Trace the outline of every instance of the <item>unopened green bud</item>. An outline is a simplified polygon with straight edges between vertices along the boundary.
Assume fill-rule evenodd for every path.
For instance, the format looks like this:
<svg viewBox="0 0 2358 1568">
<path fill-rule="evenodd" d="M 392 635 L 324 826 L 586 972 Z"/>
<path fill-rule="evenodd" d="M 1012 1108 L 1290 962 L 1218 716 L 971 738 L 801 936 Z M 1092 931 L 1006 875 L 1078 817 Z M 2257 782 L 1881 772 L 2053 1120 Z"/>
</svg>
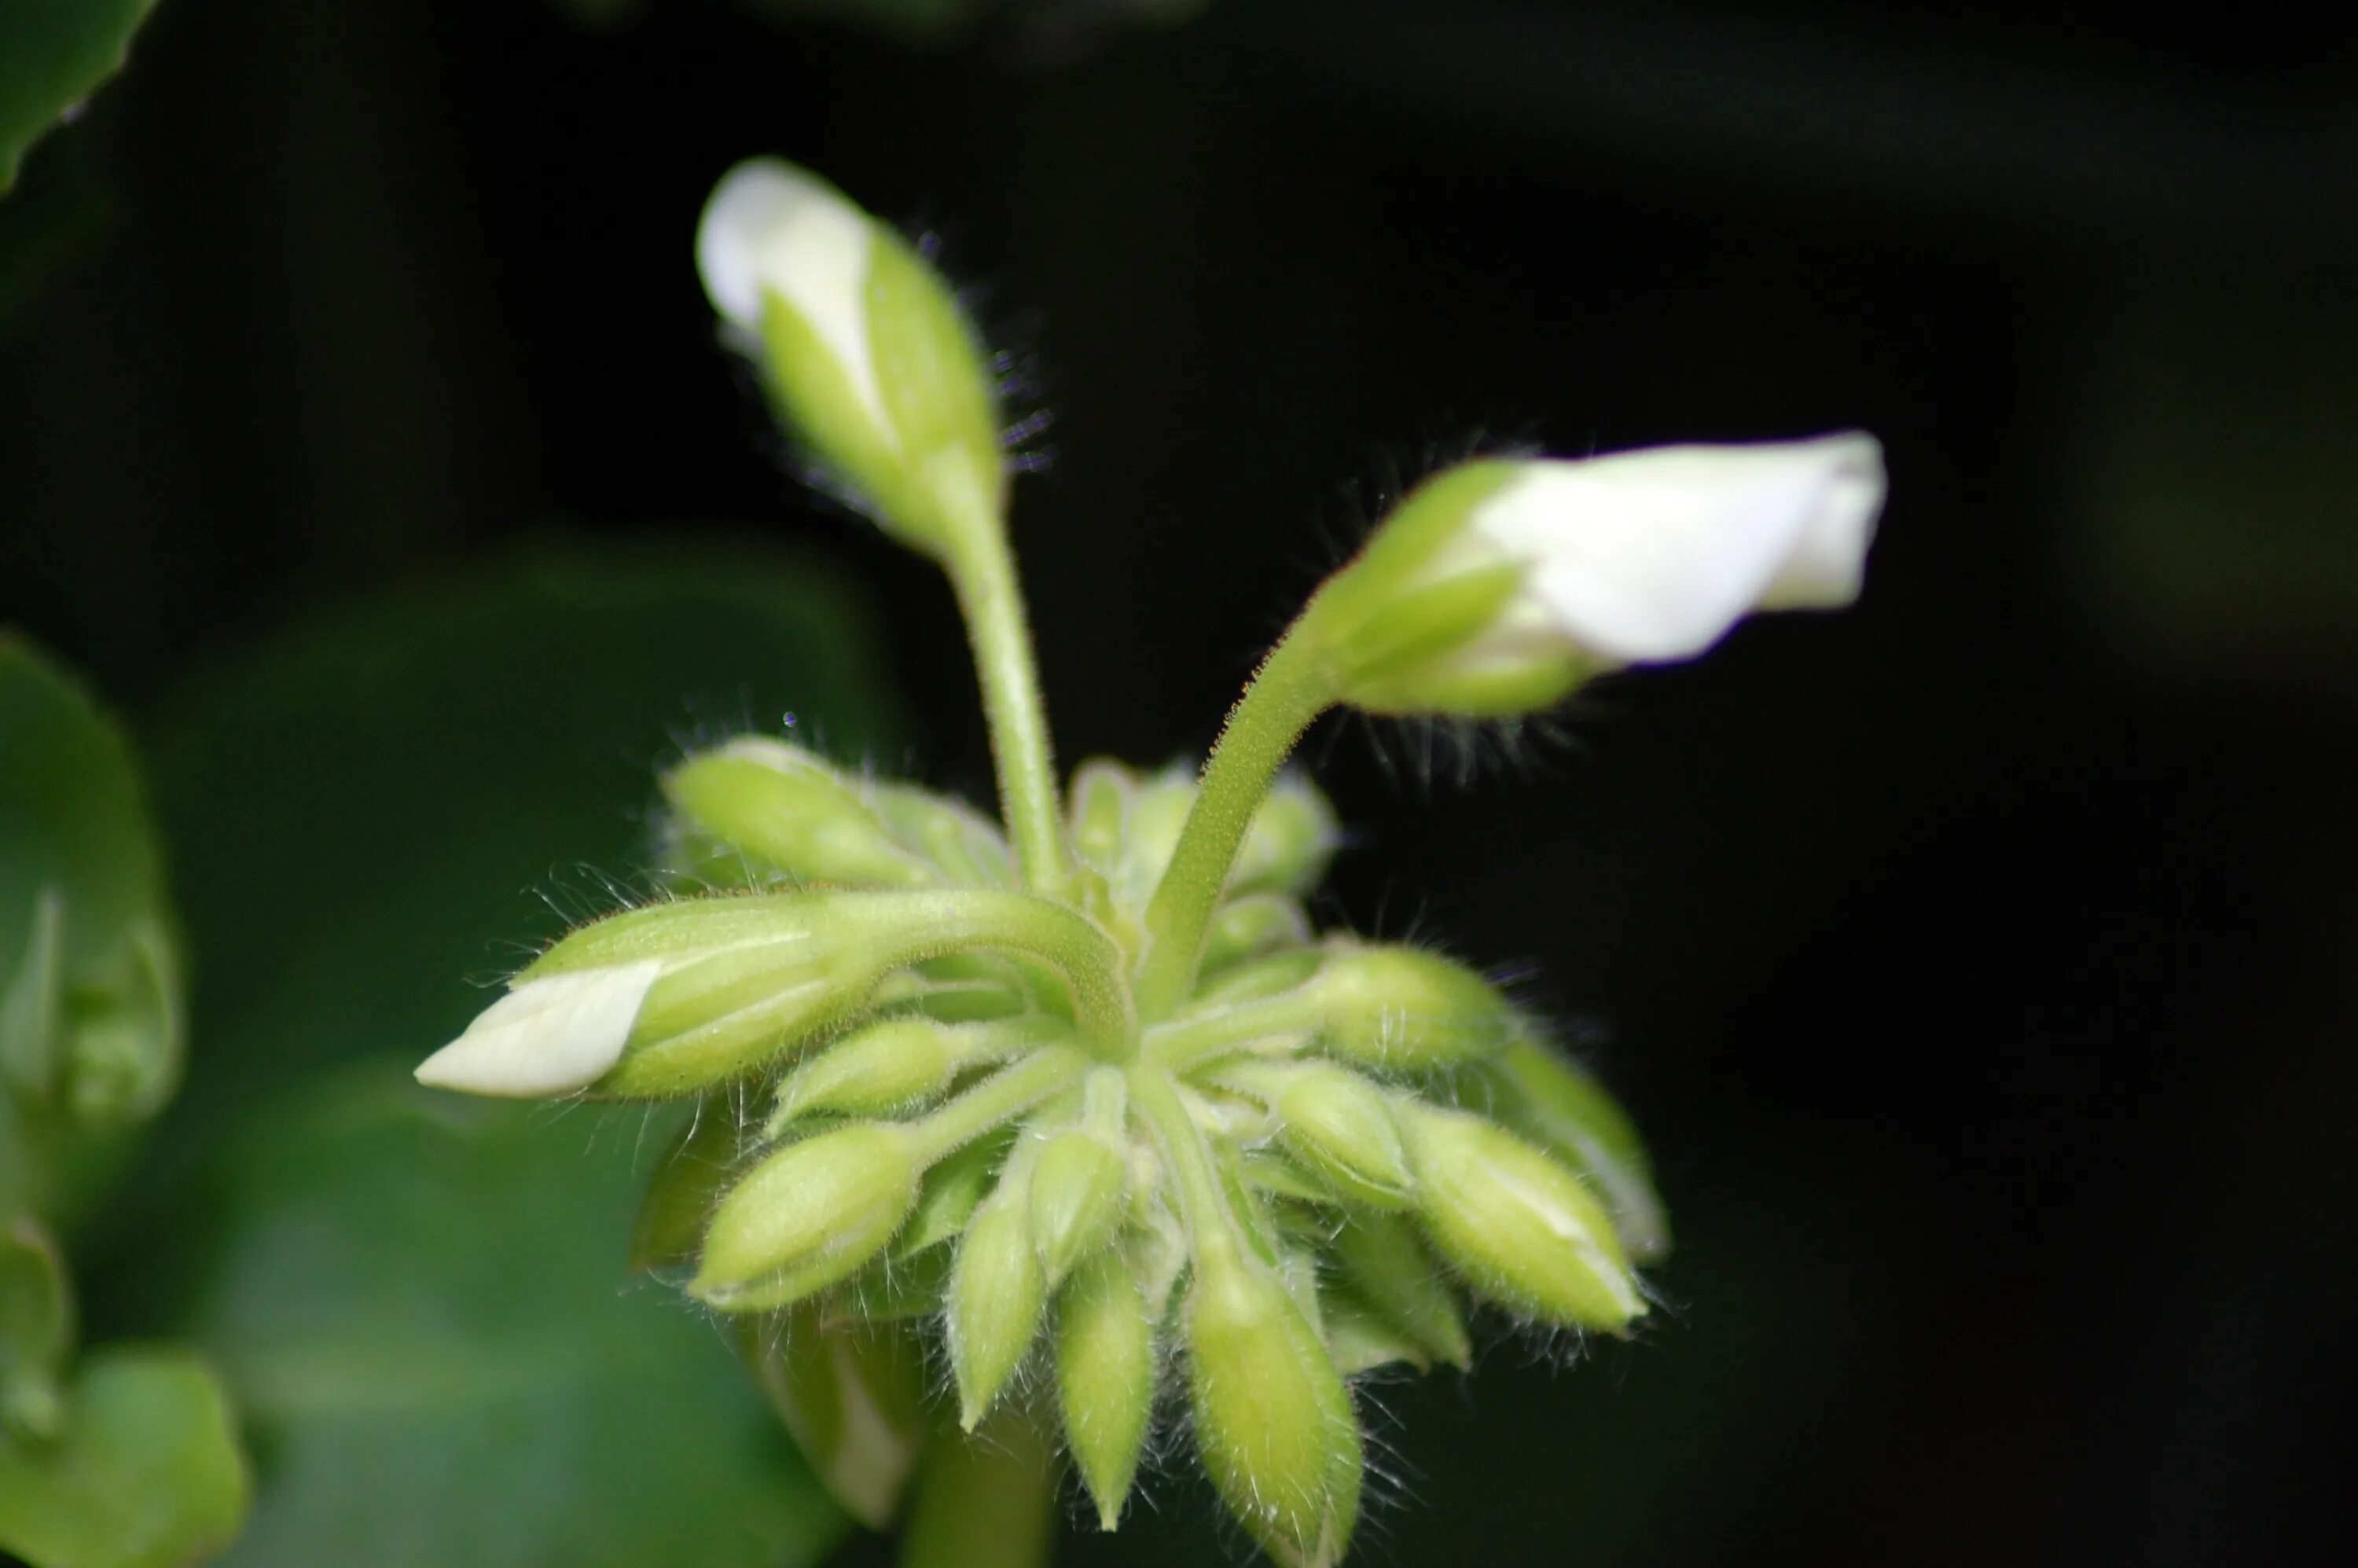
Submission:
<svg viewBox="0 0 2358 1568">
<path fill-rule="evenodd" d="M 809 171 L 770 158 L 738 165 L 719 185 L 706 207 L 698 238 L 698 261 L 710 301 L 759 365 L 780 412 L 817 458 L 905 542 L 937 557 L 956 549 L 956 537 L 979 516 L 995 518 L 1003 502 L 1005 473 L 987 362 L 950 290 L 913 247 Z"/>
<path fill-rule="evenodd" d="M 1187 1305 L 1190 1389 L 1196 1444 L 1207 1472 L 1229 1509 L 1271 1555 L 1286 1564 L 1325 1567 L 1341 1559 L 1356 1520 L 1363 1463 L 1357 1418 L 1342 1375 L 1302 1309 L 1273 1271 L 1224 1248 L 1202 1254 Z"/>
<path fill-rule="evenodd" d="M 1282 1146 L 1320 1177 L 1345 1205 L 1387 1210 L 1408 1203 L 1414 1184 L 1384 1094 L 1349 1070 L 1325 1064 L 1311 1064 L 1286 1072 L 1272 1103 Z"/>
<path fill-rule="evenodd" d="M 910 1134 L 896 1123 L 853 1123 L 792 1143 L 766 1157 L 724 1196 L 713 1216 L 690 1292 L 724 1311 L 766 1310 L 791 1304 L 852 1275 L 884 1248 L 909 1216 L 918 1195 L 920 1166 Z"/>
<path fill-rule="evenodd" d="M 1502 996 L 1476 972 L 1433 954 L 1401 946 L 1336 944 L 1312 983 L 1322 1019 L 1320 1044 L 1330 1054 L 1379 1071 L 1413 1073 L 1445 1069 L 1490 1054 L 1506 1044 L 1515 1025 L 1514 1012 Z"/>
<path fill-rule="evenodd" d="M 1231 894 L 1261 892 L 1300 896 L 1312 892 L 1322 879 L 1342 837 L 1333 806 L 1304 774 L 1291 771 L 1280 776 L 1254 815 L 1228 880 Z"/>
<path fill-rule="evenodd" d="M 904 847 L 933 862 L 950 884 L 972 887 L 1003 887 L 1013 885 L 1008 849 L 996 825 L 963 802 L 914 785 L 881 782 L 872 792 L 873 806 Z"/>
<path fill-rule="evenodd" d="M 1291 897 L 1264 892 L 1230 900 L 1217 912 L 1207 931 L 1200 971 L 1209 980 L 1233 966 L 1279 948 L 1298 946 L 1311 940 L 1311 925 L 1300 904 Z"/>
<path fill-rule="evenodd" d="M 814 1309 L 799 1308 L 777 1321 L 747 1319 L 741 1329 L 741 1348 L 763 1390 L 815 1474 L 845 1511 L 872 1530 L 890 1527 L 931 1429 L 923 1403 L 923 1350 L 916 1339 L 901 1325 L 822 1324 Z"/>
<path fill-rule="evenodd" d="M 1480 1117 L 1401 1101 L 1401 1130 L 1420 1186 L 1419 1214 L 1435 1248 L 1477 1292 L 1508 1306 L 1555 1325 L 1617 1331 L 1646 1310 L 1607 1215 L 1575 1177 L 1550 1156 Z"/>
<path fill-rule="evenodd" d="M 1155 1355 L 1153 1326 L 1145 1294 L 1130 1264 L 1117 1249 L 1101 1250 L 1077 1270 L 1058 1298 L 1056 1344 L 1059 1398 L 1068 1444 L 1106 1531 L 1115 1530 L 1135 1477 L 1151 1422 L 1154 1397 Z"/>
<path fill-rule="evenodd" d="M 1092 758 L 1075 770 L 1067 824 L 1076 849 L 1104 880 L 1116 906 L 1125 912 L 1141 909 L 1166 867 L 1195 798 L 1195 782 L 1187 770 L 1175 766 L 1151 773 L 1104 758 Z"/>
<path fill-rule="evenodd" d="M 798 1065 L 780 1086 L 766 1136 L 774 1136 L 795 1119 L 828 1113 L 855 1117 L 882 1117 L 945 1092 L 969 1059 L 960 1028 L 922 1017 L 901 1017 L 869 1023 Z"/>
<path fill-rule="evenodd" d="M 1202 983 L 1185 1014 L 1194 1019 L 1222 1008 L 1267 999 L 1303 988 L 1329 962 L 1329 956 L 1315 948 L 1303 947 L 1275 951 L 1264 957 L 1246 960 Z"/>
<path fill-rule="evenodd" d="M 1347 1293 L 1329 1292 L 1321 1332 L 1338 1370 L 1347 1378 L 1390 1366 L 1405 1364 L 1421 1373 L 1430 1368 L 1432 1357 L 1427 1348 L 1395 1327 L 1389 1320 Z"/>
<path fill-rule="evenodd" d="M 1339 1279 L 1353 1299 L 1415 1348 L 1419 1366 L 1427 1358 L 1460 1368 L 1470 1366 L 1471 1347 L 1456 1296 L 1444 1274 L 1405 1220 L 1389 1216 L 1358 1212 L 1338 1229 L 1330 1244 Z"/>
<path fill-rule="evenodd" d="M 997 1190 L 976 1211 L 960 1243 L 950 1288 L 946 1323 L 949 1351 L 959 1399 L 961 1426 L 972 1433 L 1026 1357 L 1039 1330 L 1047 1293 L 1046 1278 L 1032 1230 L 1026 1183 L 1021 1171 L 1002 1178 Z"/>
<path fill-rule="evenodd" d="M 42 1440 L 57 1434 L 66 1414 L 59 1380 L 73 1339 L 72 1313 L 63 1265 L 48 1229 L 29 1216 L 19 1214 L 0 1226 L 0 1444 L 14 1437 Z"/>
<path fill-rule="evenodd" d="M 1135 787 L 1135 773 L 1124 764 L 1104 758 L 1089 758 L 1075 769 L 1069 786 L 1069 829 L 1075 849 L 1103 874 L 1117 865 L 1123 849 L 1129 799 Z"/>
<path fill-rule="evenodd" d="M 1646 1151 L 1629 1117 L 1592 1076 L 1537 1043 L 1523 1040 L 1509 1047 L 1486 1072 L 1499 1118 L 1562 1159 L 1603 1194 L 1624 1245 L 1637 1261 L 1652 1261 L 1668 1253 L 1671 1240 L 1665 1208 L 1655 1188 Z"/>
<path fill-rule="evenodd" d="M 634 1223 L 628 1265 L 637 1271 L 683 1265 L 694 1260 L 721 1195 L 742 1168 L 742 1140 L 724 1096 L 713 1096 L 698 1103 L 687 1126 L 680 1130 L 661 1159 L 643 1197 Z"/>
<path fill-rule="evenodd" d="M 1008 1134 L 976 1140 L 942 1159 L 926 1173 L 916 1206 L 903 1232 L 896 1238 L 890 1255 L 896 1260 L 908 1260 L 961 1234 L 987 1193 L 1008 1153 Z"/>
<path fill-rule="evenodd" d="M 938 884 L 944 879 L 930 862 L 903 847 L 849 780 L 804 749 L 765 738 L 745 737 L 688 758 L 665 775 L 662 785 L 690 853 L 743 854 L 802 881 L 877 887 L 919 887 Z"/>
<path fill-rule="evenodd" d="M 1051 1134 L 1040 1152 L 1030 1180 L 1031 1225 L 1050 1289 L 1055 1289 L 1078 1262 L 1098 1251 L 1111 1238 L 1129 1210 L 1128 1160 L 1122 1149 L 1091 1130 L 1076 1127 Z"/>
</svg>

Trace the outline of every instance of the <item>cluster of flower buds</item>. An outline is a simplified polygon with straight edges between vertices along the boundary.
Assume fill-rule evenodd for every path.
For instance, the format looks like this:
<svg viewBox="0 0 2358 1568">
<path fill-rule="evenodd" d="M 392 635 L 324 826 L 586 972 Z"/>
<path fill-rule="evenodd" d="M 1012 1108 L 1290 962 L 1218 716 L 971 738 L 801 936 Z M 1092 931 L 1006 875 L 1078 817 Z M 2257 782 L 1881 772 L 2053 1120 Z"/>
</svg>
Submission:
<svg viewBox="0 0 2358 1568">
<path fill-rule="evenodd" d="M 487 1095 L 688 1100 L 696 1108 L 651 1184 L 633 1253 L 738 1323 L 757 1376 L 837 1498 L 869 1524 L 890 1523 L 924 1452 L 1000 1419 L 1053 1420 L 1105 1528 L 1118 1524 L 1157 1425 L 1184 1404 L 1195 1454 L 1235 1518 L 1279 1562 L 1326 1565 L 1344 1554 L 1359 1510 L 1364 1456 L 1351 1379 L 1379 1367 L 1466 1366 L 1471 1307 L 1574 1333 L 1621 1334 L 1647 1310 L 1635 1268 L 1666 1249 L 1665 1219 L 1628 1119 L 1479 972 L 1429 951 L 1315 930 L 1305 905 L 1340 838 L 1325 798 L 1282 763 L 1307 724 L 1328 707 L 1490 717 L 1542 708 L 1595 670 L 1694 655 L 1754 608 L 1843 602 L 1854 592 L 1882 489 L 1877 449 L 1863 435 L 1745 449 L 1685 449 L 1571 463 L 1472 463 L 1428 481 L 1313 599 L 1245 697 L 1202 775 L 1090 761 L 1055 786 L 1004 534 L 1005 481 L 986 366 L 950 293 L 909 245 L 810 174 L 762 160 L 723 180 L 698 238 L 708 291 L 817 463 L 952 576 L 975 638 L 1008 831 L 947 797 L 848 772 L 797 746 L 750 737 L 687 758 L 665 776 L 666 896 L 586 926 L 555 945 L 417 1075 L 426 1083 Z M 926 1385 L 937 1345 L 954 1387 Z"/>
<path fill-rule="evenodd" d="M 1645 1310 L 1630 1264 L 1661 1249 L 1662 1221 L 1628 1124 L 1586 1076 L 1534 1043 L 1525 1019 L 1479 973 L 1422 949 L 1314 935 L 1303 904 L 1337 840 L 1331 811 L 1306 781 L 1287 777 L 1254 815 L 1186 1005 L 1141 1028 L 1090 997 L 1100 982 L 1122 985 L 1144 945 L 1144 912 L 1197 792 L 1184 775 L 1085 763 L 1070 789 L 1076 906 L 1015 891 L 997 833 L 957 802 L 856 777 L 781 742 L 742 740 L 686 760 L 665 778 L 678 897 L 597 921 L 553 946 L 418 1076 L 477 1094 L 696 1098 L 698 1114 L 654 1178 L 634 1249 L 644 1266 L 688 1269 L 687 1289 L 714 1308 L 768 1320 L 747 1343 L 781 1362 L 769 1378 L 842 1496 L 882 1523 L 926 1430 L 916 1336 L 938 1322 L 954 1375 L 957 1424 L 971 1432 L 1010 1391 L 1053 1389 L 1073 1460 L 1108 1529 L 1120 1518 L 1174 1368 L 1182 1368 L 1199 1451 L 1237 1514 L 1282 1560 L 1332 1561 L 1356 1512 L 1361 1454 L 1347 1379 L 1380 1365 L 1466 1365 L 1469 1299 L 1547 1325 L 1617 1333 Z M 900 1445 L 809 1413 L 817 1402 L 900 1411 Z"/>
</svg>

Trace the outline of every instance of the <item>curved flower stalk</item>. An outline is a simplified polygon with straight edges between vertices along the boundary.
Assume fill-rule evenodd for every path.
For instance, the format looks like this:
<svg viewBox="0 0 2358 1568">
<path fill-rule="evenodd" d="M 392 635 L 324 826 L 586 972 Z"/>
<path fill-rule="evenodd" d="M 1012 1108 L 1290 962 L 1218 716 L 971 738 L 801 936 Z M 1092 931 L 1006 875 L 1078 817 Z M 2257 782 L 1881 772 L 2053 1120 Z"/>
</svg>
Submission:
<svg viewBox="0 0 2358 1568">
<path fill-rule="evenodd" d="M 1882 487 L 1878 452 L 1863 435 L 1743 449 L 1674 449 L 1569 464 L 1466 464 L 1417 490 L 1313 599 L 1249 689 L 1201 777 L 1091 760 L 1055 789 L 1003 524 L 1004 474 L 975 435 L 992 405 L 972 335 L 915 253 L 812 176 L 759 162 L 723 181 L 699 239 L 707 286 L 814 457 L 958 583 L 983 665 L 1007 831 L 952 799 L 848 772 L 785 742 L 746 737 L 685 759 L 665 776 L 666 899 L 590 924 L 552 946 L 418 1076 L 476 1094 L 690 1100 L 697 1109 L 650 1184 L 632 1256 L 741 1325 L 748 1362 L 838 1498 L 868 1525 L 891 1526 L 920 1490 L 908 1559 L 928 1568 L 982 1490 L 1003 1515 L 1017 1463 L 1053 1425 L 1104 1529 L 1120 1524 L 1156 1427 L 1181 1422 L 1227 1507 L 1271 1558 L 1292 1565 L 1337 1563 L 1359 1516 L 1364 1461 L 1352 1380 L 1378 1368 L 1469 1365 L 1471 1309 L 1574 1333 L 1624 1334 L 1648 1309 L 1637 1269 L 1668 1249 L 1665 1216 L 1628 1119 L 1480 973 L 1433 953 L 1315 929 L 1305 905 L 1340 838 L 1332 808 L 1282 761 L 1327 706 L 1494 716 L 1545 705 L 1598 669 L 1696 655 L 1752 609 L 1841 603 L 1855 592 Z M 1044 1512 L 957 1548 L 964 1563 L 1033 1562 Z M 952 1387 L 928 1390 L 919 1371 L 938 1350 Z"/>
</svg>

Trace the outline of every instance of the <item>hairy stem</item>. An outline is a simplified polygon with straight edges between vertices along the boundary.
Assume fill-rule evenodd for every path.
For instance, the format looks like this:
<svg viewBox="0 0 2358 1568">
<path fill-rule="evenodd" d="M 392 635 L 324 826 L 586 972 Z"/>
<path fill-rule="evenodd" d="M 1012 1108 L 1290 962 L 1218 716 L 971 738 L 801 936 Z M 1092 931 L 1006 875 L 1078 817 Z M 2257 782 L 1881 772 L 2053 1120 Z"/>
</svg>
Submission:
<svg viewBox="0 0 2358 1568">
<path fill-rule="evenodd" d="M 1002 948 L 1041 958 L 1062 975 L 1072 1000 L 1076 1022 L 1094 1052 L 1109 1060 L 1126 1059 L 1136 1044 L 1134 1015 L 1119 947 L 1098 926 L 1073 909 L 1041 896 L 982 890 L 823 895 L 860 901 L 848 905 L 878 924 L 882 939 L 894 943 L 899 963 L 978 947 Z"/>
<path fill-rule="evenodd" d="M 1017 568 L 1002 519 L 979 496 L 956 530 L 957 544 L 944 561 L 959 601 L 981 689 L 1003 816 L 1025 888 L 1054 897 L 1064 892 L 1068 872 L 1050 735 Z"/>
<path fill-rule="evenodd" d="M 1337 698 L 1314 637 L 1301 635 L 1308 610 L 1271 653 L 1230 713 L 1204 770 L 1198 794 L 1145 916 L 1146 947 L 1140 972 L 1139 1000 L 1141 1015 L 1149 1022 L 1166 1017 L 1184 1000 L 1194 984 L 1207 929 L 1245 835 L 1276 773 L 1311 723 Z"/>
</svg>

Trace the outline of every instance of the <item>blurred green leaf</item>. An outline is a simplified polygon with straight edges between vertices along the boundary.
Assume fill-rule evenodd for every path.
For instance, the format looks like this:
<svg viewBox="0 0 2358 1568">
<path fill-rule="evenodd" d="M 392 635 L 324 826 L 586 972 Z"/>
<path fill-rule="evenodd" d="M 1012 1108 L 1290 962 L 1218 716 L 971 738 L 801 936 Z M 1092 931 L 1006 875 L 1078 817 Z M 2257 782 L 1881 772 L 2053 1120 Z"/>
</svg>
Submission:
<svg viewBox="0 0 2358 1568">
<path fill-rule="evenodd" d="M 714 1325 L 625 1266 L 636 1194 L 663 1142 L 637 1110 L 572 1113 L 481 1104 L 416 1089 L 407 1072 L 484 1004 L 484 985 L 574 919 L 611 905 L 644 860 L 655 770 L 691 741 L 795 719 L 797 733 L 854 757 L 893 728 L 871 638 L 840 584 L 786 557 L 672 545 L 550 551 L 312 620 L 201 676 L 168 706 L 154 731 L 158 798 L 180 851 L 179 882 L 196 941 L 195 1018 L 207 1046 L 166 1129 L 140 1212 L 111 1217 L 109 1300 L 140 1302 L 144 1325 L 189 1332 L 217 1355 L 252 1423 L 258 1487 L 253 1521 L 229 1561 L 244 1564 L 572 1568 L 657 1562 L 771 1568 L 811 1560 L 843 1527 Z"/>
<path fill-rule="evenodd" d="M 151 746 L 159 806 L 178 853 L 178 887 L 194 940 L 196 1022 L 209 1042 L 175 1121 L 192 1124 L 307 1065 L 393 1052 L 422 1056 L 454 1034 L 488 1000 L 486 988 L 570 925 L 639 891 L 656 770 L 692 741 L 794 720 L 797 736 L 855 760 L 895 729 L 872 638 L 842 584 L 787 556 L 670 545 L 540 552 L 462 579 L 326 612 L 202 675 L 160 714 Z"/>
<path fill-rule="evenodd" d="M 190 1330 L 218 1360 L 246 1411 L 262 1481 L 254 1518 L 227 1561 L 249 1568 L 405 1568 L 429 1563 L 480 1568 L 592 1568 L 674 1562 L 710 1568 L 783 1568 L 817 1560 L 845 1528 L 712 1324 L 665 1286 L 626 1274 L 628 1222 L 644 1173 L 641 1111 L 554 1118 L 543 1109 L 454 1099 L 411 1085 L 408 1057 L 360 1068 L 253 1118 L 205 1197 L 229 1217 L 227 1238 L 208 1261 Z"/>
<path fill-rule="evenodd" d="M 211 1373 L 191 1357 L 163 1350 L 111 1349 L 88 1357 L 72 1389 L 62 1431 L 51 1443 L 28 1444 L 0 1435 L 0 1547 L 38 1568 L 175 1568 L 208 1556 L 230 1537 L 243 1510 L 247 1486 L 225 1397 Z"/>
<path fill-rule="evenodd" d="M 156 0 L 9 0 L 0 10 L 0 194 L 13 184 L 23 152 L 54 123 L 70 114 L 124 62 L 133 34 Z"/>
<path fill-rule="evenodd" d="M 47 1213 L 52 1201 L 41 1172 L 18 1169 L 41 1120 L 105 1125 L 152 1113 L 171 1089 L 181 1043 L 177 965 L 158 856 L 127 742 L 76 684 L 20 637 L 0 636 L 0 1057 L 15 1117 L 0 1116 L 0 1143 L 16 1143 L 16 1155 L 0 1150 L 0 1196 Z"/>
</svg>

